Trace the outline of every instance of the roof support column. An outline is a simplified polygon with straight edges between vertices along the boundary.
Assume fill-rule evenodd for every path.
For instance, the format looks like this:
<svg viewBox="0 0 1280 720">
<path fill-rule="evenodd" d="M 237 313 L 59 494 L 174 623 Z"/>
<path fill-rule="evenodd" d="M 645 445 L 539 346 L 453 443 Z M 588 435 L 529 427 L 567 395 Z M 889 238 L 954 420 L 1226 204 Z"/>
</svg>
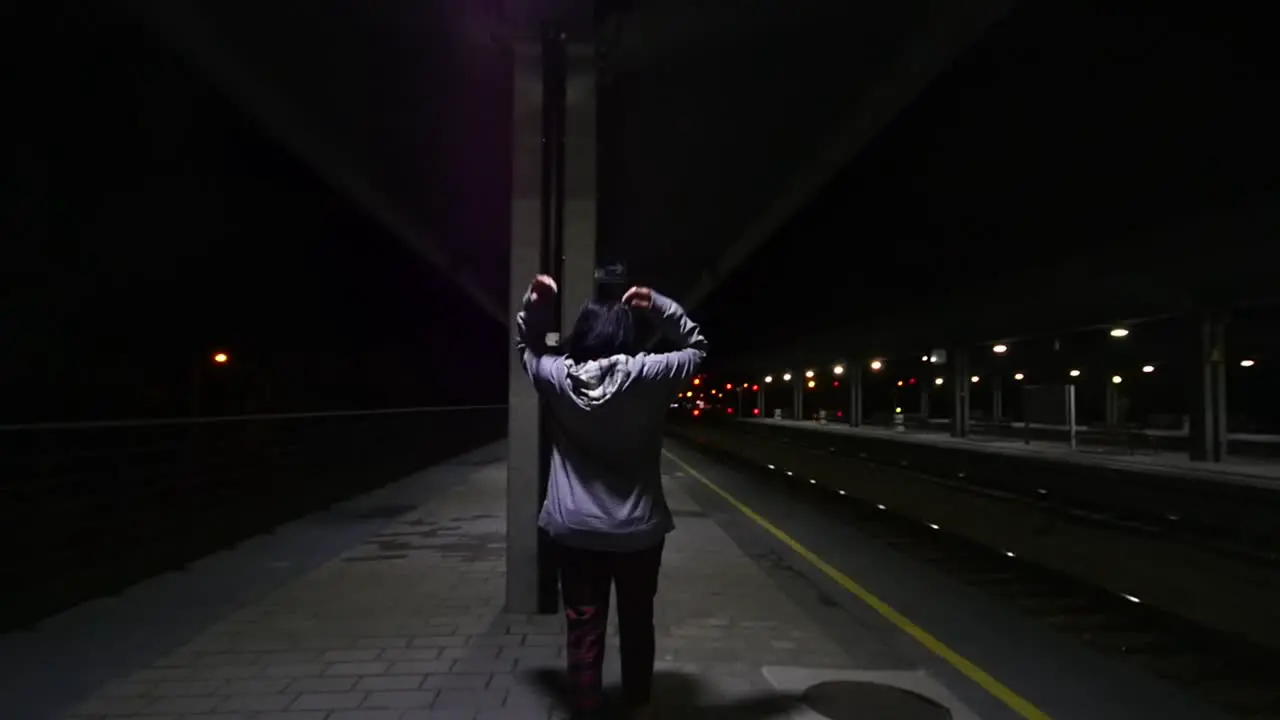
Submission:
<svg viewBox="0 0 1280 720">
<path fill-rule="evenodd" d="M 863 403 L 862 366 L 860 362 L 854 362 L 846 368 L 850 390 L 850 411 L 849 422 L 851 427 L 860 428 L 863 423 Z"/>
<path fill-rule="evenodd" d="M 513 318 L 530 280 L 539 272 L 551 274 L 559 282 L 558 328 L 549 328 L 548 345 L 559 344 L 561 333 L 571 328 L 581 305 L 595 295 L 596 203 L 596 119 L 594 45 L 569 40 L 559 28 L 546 25 L 538 38 L 518 40 L 512 44 L 514 82 L 512 168 L 513 175 L 510 268 L 510 314 Z M 507 532 L 507 610 L 519 613 L 555 613 L 559 609 L 557 571 L 553 543 L 537 526 L 537 518 L 546 495 L 551 449 L 545 408 L 524 373 L 519 358 L 513 354 L 510 366 L 508 438 Z"/>
<path fill-rule="evenodd" d="M 1194 353 L 1189 387 L 1191 392 L 1189 407 L 1189 449 L 1190 459 L 1198 461 L 1221 462 L 1227 454 L 1227 421 L 1225 336 L 1226 318 L 1218 313 L 1209 313 L 1197 319 L 1193 343 Z"/>
<path fill-rule="evenodd" d="M 967 348 L 955 348 L 950 355 L 953 368 L 953 389 L 952 393 L 953 405 L 951 420 L 951 436 L 961 438 L 968 437 L 970 429 L 970 417 L 971 379 L 969 373 L 969 360 Z"/>
</svg>

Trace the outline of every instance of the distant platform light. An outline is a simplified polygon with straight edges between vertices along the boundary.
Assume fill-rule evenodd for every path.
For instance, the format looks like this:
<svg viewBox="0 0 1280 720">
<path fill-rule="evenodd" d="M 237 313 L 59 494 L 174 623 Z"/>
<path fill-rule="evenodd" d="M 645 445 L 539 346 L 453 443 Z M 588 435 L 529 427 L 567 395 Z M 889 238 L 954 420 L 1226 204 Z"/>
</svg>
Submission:
<svg viewBox="0 0 1280 720">
<path fill-rule="evenodd" d="M 993 348 L 993 352 L 997 354 L 1003 354 L 1008 352 L 1008 346 L 1004 344 L 996 344 Z"/>
<path fill-rule="evenodd" d="M 1129 594 L 1121 593 L 1121 596 L 1127 600 L 1133 603 L 1141 603 L 1141 600 L 1138 598 Z"/>
<path fill-rule="evenodd" d="M 229 361 L 229 357 L 227 353 L 219 352 L 214 354 L 212 358 L 214 363 L 219 364 L 225 364 Z"/>
<path fill-rule="evenodd" d="M 934 383 L 935 385 L 940 386 L 944 384 L 944 379 L 941 377 L 936 377 Z"/>
<path fill-rule="evenodd" d="M 815 371 L 811 370 L 806 370 L 805 375 L 806 378 L 813 378 L 815 374 Z"/>
<path fill-rule="evenodd" d="M 980 380 L 980 376 L 976 375 L 975 375 L 971 377 L 971 382 L 974 383 L 978 383 Z"/>
<path fill-rule="evenodd" d="M 1256 364 L 1254 360 L 1250 359 L 1245 359 L 1240 362 L 1240 366 L 1246 368 L 1252 367 Z"/>
<path fill-rule="evenodd" d="M 1025 375 L 1023 373 L 1019 372 L 1014 374 L 1014 379 L 1018 381 L 1021 381 L 1025 379 Z"/>
<path fill-rule="evenodd" d="M 1123 378 L 1118 375 L 1113 375 L 1111 380 L 1113 384 L 1120 384 L 1123 382 Z"/>
<path fill-rule="evenodd" d="M 1149 364 L 1142 367 L 1142 373 L 1152 373 L 1155 371 L 1155 367 Z"/>
<path fill-rule="evenodd" d="M 783 381 L 790 381 L 792 378 L 792 374 L 788 372 L 783 375 Z"/>
<path fill-rule="evenodd" d="M 1113 328 L 1109 333 L 1111 337 L 1120 338 L 1127 337 L 1130 333 L 1129 329 L 1124 328 Z"/>
<path fill-rule="evenodd" d="M 922 355 L 921 357 L 921 361 L 924 362 L 930 362 L 930 356 L 928 355 Z"/>
<path fill-rule="evenodd" d="M 701 384 L 702 381 L 700 377 L 695 377 L 692 382 L 692 384 L 696 386 Z"/>
<path fill-rule="evenodd" d="M 904 385 L 904 381 L 900 380 L 896 383 L 898 387 L 903 387 Z"/>
<path fill-rule="evenodd" d="M 901 407 L 896 407 L 895 409 L 895 413 L 898 414 L 902 414 L 902 412 L 903 412 Z"/>
<path fill-rule="evenodd" d="M 1081 375 L 1081 371 L 1077 369 L 1072 369 L 1068 374 L 1072 377 L 1078 377 Z"/>
<path fill-rule="evenodd" d="M 842 375 L 844 371 L 844 366 L 839 364 L 838 364 L 833 367 L 833 374 L 838 375 Z"/>
<path fill-rule="evenodd" d="M 884 365 L 882 361 L 877 359 L 870 362 L 870 368 L 874 371 L 878 371 L 882 369 Z"/>
<path fill-rule="evenodd" d="M 765 376 L 764 381 L 766 384 L 774 382 L 773 381 L 773 377 L 772 375 L 769 375 Z"/>
<path fill-rule="evenodd" d="M 807 387 L 811 389 L 815 387 L 817 382 L 813 380 L 809 380 L 807 383 Z"/>
</svg>

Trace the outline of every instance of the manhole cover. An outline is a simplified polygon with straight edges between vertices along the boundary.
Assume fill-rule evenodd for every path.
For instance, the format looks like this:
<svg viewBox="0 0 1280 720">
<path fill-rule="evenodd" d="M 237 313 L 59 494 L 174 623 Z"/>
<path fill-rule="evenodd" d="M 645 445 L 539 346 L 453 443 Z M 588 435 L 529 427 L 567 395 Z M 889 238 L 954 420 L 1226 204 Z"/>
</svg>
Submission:
<svg viewBox="0 0 1280 720">
<path fill-rule="evenodd" d="M 803 692 L 802 701 L 812 710 L 831 720 L 950 720 L 951 714 L 947 708 L 928 698 L 901 688 L 877 683 L 850 681 L 829 681 L 812 685 Z"/>
</svg>

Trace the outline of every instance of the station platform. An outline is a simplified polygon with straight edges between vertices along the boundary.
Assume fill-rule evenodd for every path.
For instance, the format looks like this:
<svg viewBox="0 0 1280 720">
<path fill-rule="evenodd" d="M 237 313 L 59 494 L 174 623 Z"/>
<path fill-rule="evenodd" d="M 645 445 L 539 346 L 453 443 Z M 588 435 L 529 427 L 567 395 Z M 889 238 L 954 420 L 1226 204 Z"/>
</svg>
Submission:
<svg viewBox="0 0 1280 720">
<path fill-rule="evenodd" d="M 561 617 L 504 613 L 505 469 L 501 444 L 469 453 L 110 597 L 86 603 L 27 630 L 0 637 L 0 716 L 17 720 L 423 720 L 443 718 L 562 718 L 557 688 L 564 657 Z M 791 492 L 671 440 L 664 459 L 664 482 L 678 527 L 668 540 L 659 588 L 656 718 L 840 718 L 993 720 L 1050 718 L 1212 720 L 1222 716 L 1169 684 L 1093 653 L 997 602 L 859 533 L 857 527 L 813 517 Z M 606 663 L 606 683 L 617 685 L 616 651 Z"/>
<path fill-rule="evenodd" d="M 921 443 L 944 447 L 961 447 L 971 451 L 1049 459 L 1062 462 L 1105 467 L 1149 474 L 1157 474 L 1261 488 L 1280 490 L 1280 459 L 1232 456 L 1219 463 L 1197 462 L 1189 459 L 1186 452 L 1176 451 L 1154 452 L 1150 451 L 1130 452 L 1122 448 L 1089 447 L 1073 450 L 1066 441 L 1023 440 L 1019 426 L 1012 427 L 1003 435 L 985 434 L 959 438 L 953 437 L 944 430 L 908 429 L 900 432 L 890 427 L 866 426 L 855 428 L 837 421 L 819 422 L 768 418 L 755 418 L 736 421 L 831 433 L 857 435 L 913 443 Z M 1271 436 L 1250 436 L 1270 441 Z"/>
</svg>

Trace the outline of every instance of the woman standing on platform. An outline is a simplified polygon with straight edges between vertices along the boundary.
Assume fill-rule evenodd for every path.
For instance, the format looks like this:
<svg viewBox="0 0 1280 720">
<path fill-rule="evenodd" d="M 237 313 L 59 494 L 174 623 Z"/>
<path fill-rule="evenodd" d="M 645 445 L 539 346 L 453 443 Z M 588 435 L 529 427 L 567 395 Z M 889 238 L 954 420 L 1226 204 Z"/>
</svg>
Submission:
<svg viewBox="0 0 1280 720">
<path fill-rule="evenodd" d="M 590 301 L 583 306 L 560 355 L 549 353 L 544 341 L 558 286 L 552 278 L 540 274 L 532 283 L 517 316 L 516 346 L 528 374 L 550 407 L 552 454 L 548 491 L 538 523 L 559 545 L 561 584 L 567 622 L 569 698 L 574 718 L 594 718 L 601 712 L 603 663 L 611 585 L 617 589 L 623 692 L 634 717 L 647 717 L 655 661 L 654 602 L 665 536 L 675 527 L 660 484 L 664 419 L 673 397 L 696 372 L 706 353 L 706 339 L 677 303 L 649 288 L 633 287 L 617 302 Z M 633 313 L 650 313 L 664 337 L 680 349 L 657 355 L 640 351 Z"/>
</svg>

